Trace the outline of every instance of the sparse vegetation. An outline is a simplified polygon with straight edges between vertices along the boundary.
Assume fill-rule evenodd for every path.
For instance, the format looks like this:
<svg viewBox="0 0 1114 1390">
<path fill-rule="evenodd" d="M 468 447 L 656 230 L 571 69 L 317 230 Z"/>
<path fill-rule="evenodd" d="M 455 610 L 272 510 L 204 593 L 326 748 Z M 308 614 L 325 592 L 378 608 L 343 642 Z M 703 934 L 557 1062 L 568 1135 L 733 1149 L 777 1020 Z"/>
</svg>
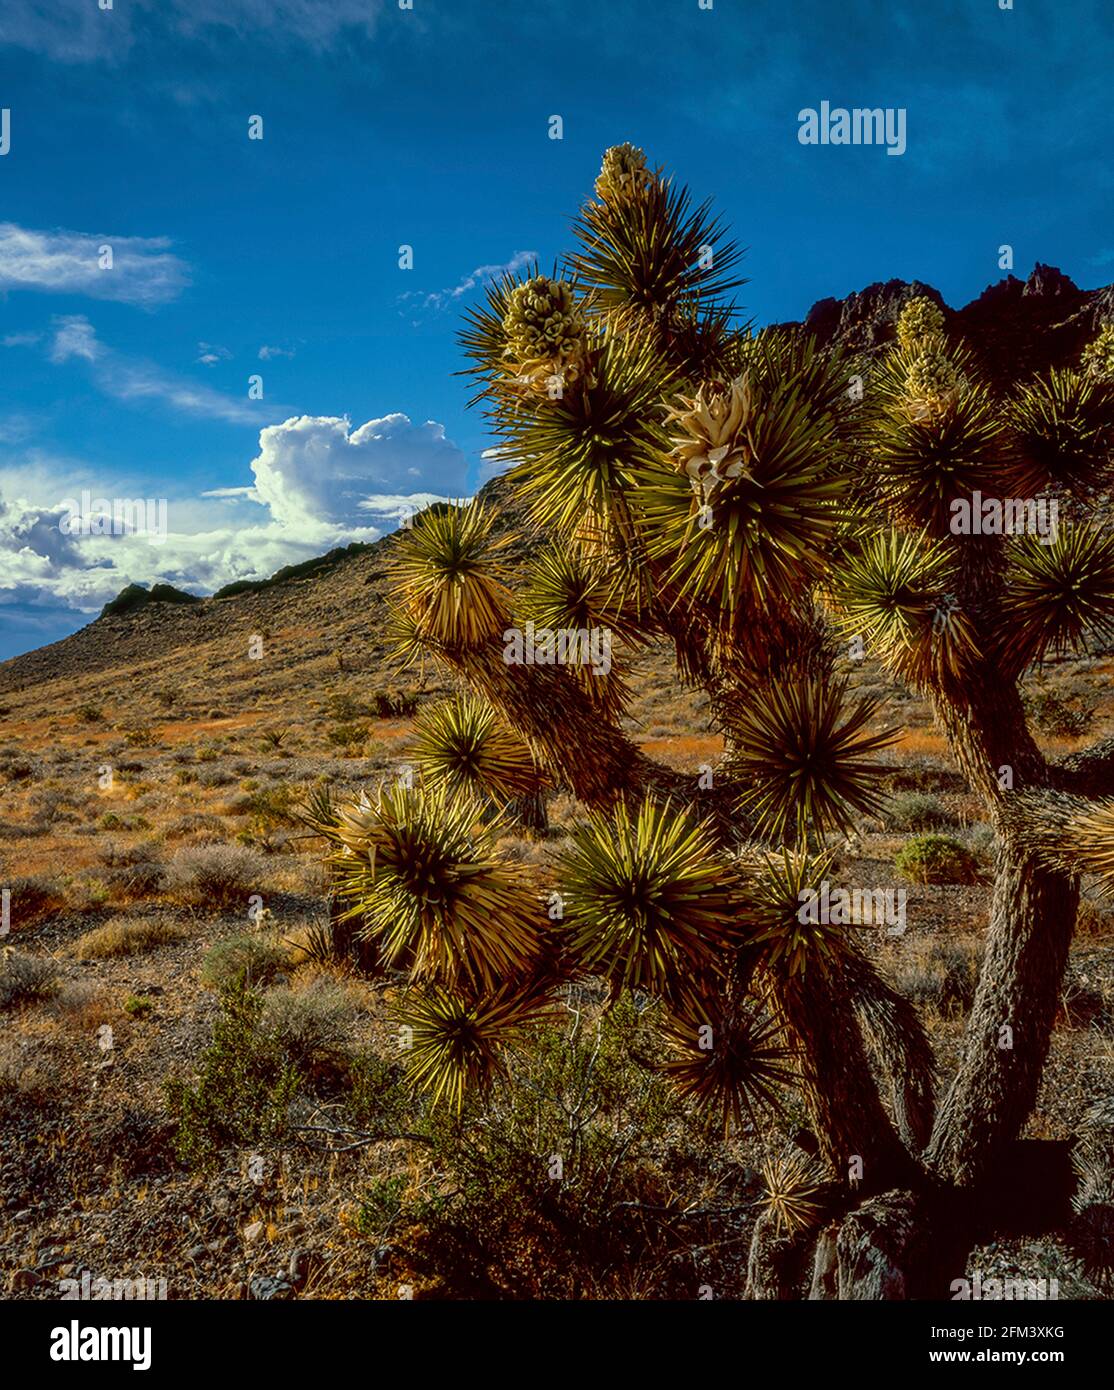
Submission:
<svg viewBox="0 0 1114 1390">
<path fill-rule="evenodd" d="M 894 860 L 894 866 L 900 876 L 910 881 L 924 884 L 967 883 L 977 882 L 979 877 L 978 865 L 970 850 L 955 838 L 936 834 L 922 834 L 910 838 L 900 849 Z"/>
</svg>

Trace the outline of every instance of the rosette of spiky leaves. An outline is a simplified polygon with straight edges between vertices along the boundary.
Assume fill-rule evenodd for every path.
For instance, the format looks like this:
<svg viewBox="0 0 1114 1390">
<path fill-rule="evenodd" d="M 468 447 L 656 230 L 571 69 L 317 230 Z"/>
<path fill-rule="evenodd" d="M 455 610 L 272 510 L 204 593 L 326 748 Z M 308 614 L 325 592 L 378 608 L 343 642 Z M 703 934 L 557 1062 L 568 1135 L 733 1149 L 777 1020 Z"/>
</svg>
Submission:
<svg viewBox="0 0 1114 1390">
<path fill-rule="evenodd" d="M 585 969 L 602 975 L 618 987 L 643 990 L 673 1000 L 686 998 L 726 967 L 728 946 L 738 937 L 737 917 L 741 904 L 737 871 L 721 856 L 710 826 L 667 804 L 646 799 L 633 815 L 624 802 L 610 816 L 594 815 L 574 828 L 561 860 L 558 877 L 572 952 Z"/>
<path fill-rule="evenodd" d="M 766 390 L 778 382 L 792 382 L 814 417 L 832 426 L 834 434 L 846 439 L 857 419 L 856 399 L 851 390 L 852 366 L 845 354 L 838 347 L 829 347 L 821 352 L 813 335 L 800 329 L 774 326 L 742 338 L 737 345 L 736 374 L 748 376 Z"/>
<path fill-rule="evenodd" d="M 469 695 L 460 695 L 426 707 L 416 716 L 414 755 L 424 780 L 432 786 L 444 784 L 454 793 L 480 793 L 505 801 L 536 794 L 544 780 L 526 743 L 502 724 L 489 704 Z"/>
<path fill-rule="evenodd" d="M 1114 531 L 1093 525 L 1073 526 L 1061 524 L 1051 545 L 1034 536 L 1019 537 L 1011 547 L 1010 566 L 1002 601 L 1001 624 L 1004 657 L 1017 672 L 1049 655 L 1081 648 L 1088 636 L 1104 640 L 1114 634 Z"/>
<path fill-rule="evenodd" d="M 624 712 L 630 692 L 618 668 L 618 645 L 641 646 L 650 627 L 650 610 L 639 591 L 638 577 L 614 561 L 566 544 L 545 548 L 533 562 L 516 599 L 516 619 L 533 624 L 535 634 L 577 633 L 577 638 L 566 637 L 566 644 L 574 644 L 578 658 L 568 667 L 595 706 L 615 720 Z M 594 640 L 596 653 L 605 656 L 606 670 L 591 663 Z"/>
<path fill-rule="evenodd" d="M 638 462 L 662 447 L 664 440 L 657 407 L 670 388 L 672 374 L 657 355 L 648 335 L 605 333 L 595 341 L 591 371 L 554 399 L 542 396 L 519 399 L 497 396 L 490 417 L 503 442 L 492 451 L 494 457 L 514 465 L 509 477 L 530 507 L 532 519 L 539 528 L 596 540 L 602 549 L 613 533 L 630 541 L 627 496 Z"/>
<path fill-rule="evenodd" d="M 721 1125 L 725 1135 L 742 1124 L 744 1114 L 757 1127 L 760 1111 L 782 1112 L 781 1091 L 796 1084 L 797 1076 L 778 1026 L 764 1015 L 756 1002 L 719 992 L 714 998 L 696 997 L 686 1008 L 669 1011 L 660 1026 L 669 1054 L 659 1067 L 678 1093 L 692 1101 L 703 1114 Z"/>
<path fill-rule="evenodd" d="M 931 351 L 895 349 L 878 365 L 871 384 L 876 407 L 865 431 L 876 470 L 876 486 L 883 502 L 898 522 L 927 527 L 937 536 L 949 531 L 953 502 L 980 490 L 994 496 L 1011 467 L 1011 447 L 1001 416 L 978 377 L 972 357 L 965 349 L 930 344 Z"/>
<path fill-rule="evenodd" d="M 687 475 L 665 461 L 641 471 L 633 498 L 639 529 L 650 555 L 666 569 L 665 583 L 683 612 L 698 614 L 718 630 L 724 642 L 745 641 L 750 613 L 798 601 L 823 570 L 823 557 L 842 519 L 838 504 L 847 489 L 846 479 L 831 468 L 831 458 L 837 443 L 831 418 L 816 415 L 795 382 L 752 388 L 746 424 L 741 429 L 737 455 L 747 460 L 737 476 L 724 477 L 697 496 Z M 693 424 L 693 443 L 703 449 L 712 428 Z"/>
<path fill-rule="evenodd" d="M 638 196 L 587 202 L 573 228 L 582 248 L 569 259 L 579 281 L 593 292 L 594 301 L 609 309 L 633 310 L 663 325 L 682 300 L 698 301 L 706 307 L 730 294 L 744 282 L 731 274 L 741 255 L 736 245 L 726 235 L 722 222 L 710 215 L 710 202 L 696 207 L 688 190 L 655 174 L 641 187 Z"/>
<path fill-rule="evenodd" d="M 747 905 L 743 915 L 747 952 L 757 950 L 763 967 L 783 978 L 798 978 L 811 968 L 824 972 L 845 953 L 845 939 L 842 924 L 823 921 L 822 900 L 823 886 L 833 874 L 834 856 L 829 850 L 814 854 L 785 848 L 778 853 L 759 853 L 743 861 Z"/>
<path fill-rule="evenodd" d="M 635 646 L 644 642 L 649 630 L 635 576 L 614 561 L 564 545 L 553 545 L 542 550 L 533 561 L 516 598 L 516 617 L 550 630 L 603 628 L 611 632 L 613 641 Z"/>
<path fill-rule="evenodd" d="M 734 693 L 721 704 L 720 715 L 729 739 L 729 769 L 745 788 L 740 807 L 755 820 L 760 834 L 772 840 L 803 840 L 807 833 L 849 828 L 859 815 L 873 811 L 877 801 L 877 785 L 886 770 L 870 756 L 895 742 L 896 731 L 868 732 L 878 713 L 878 702 L 867 699 L 846 701 L 847 681 L 824 676 L 805 678 L 789 675 L 750 692 Z"/>
<path fill-rule="evenodd" d="M 466 505 L 432 508 L 418 515 L 411 529 L 400 532 L 389 570 L 393 600 L 405 609 L 411 620 L 413 639 L 426 639 L 456 650 L 473 650 L 501 636 L 509 623 L 510 595 L 504 584 L 499 554 L 508 541 L 491 538 L 492 516 L 475 500 Z"/>
<path fill-rule="evenodd" d="M 825 1176 L 819 1165 L 801 1150 L 793 1148 L 763 1163 L 761 1172 L 766 1191 L 761 1204 L 771 1213 L 780 1232 L 791 1235 L 815 1226 L 824 1211 Z"/>
<path fill-rule="evenodd" d="M 504 989 L 484 997 L 434 986 L 407 992 L 396 1009 L 397 1022 L 404 1030 L 407 1076 L 415 1087 L 430 1093 L 434 1105 L 445 1103 L 459 1112 L 467 1092 L 484 1089 L 504 1071 L 507 1054 L 522 1043 L 531 1025 L 536 1024 L 549 1009 L 545 993 L 536 988 Z"/>
<path fill-rule="evenodd" d="M 1087 499 L 1107 486 L 1114 457 L 1114 394 L 1109 385 L 1096 377 L 1056 368 L 1024 385 L 1010 403 L 1007 412 L 1017 443 L 1017 459 L 1003 488 L 1009 496 L 1026 497 L 1061 488 L 1079 499 Z"/>
<path fill-rule="evenodd" d="M 878 656 L 896 675 L 922 686 L 937 674 L 959 675 L 978 654 L 971 624 L 953 596 L 954 562 L 947 545 L 922 533 L 882 529 L 859 537 L 857 543 L 849 545 L 829 577 L 828 592 L 841 633 L 847 640 L 860 639 L 865 651 Z"/>
<path fill-rule="evenodd" d="M 494 846 L 505 828 L 497 816 L 480 825 L 482 812 L 478 802 L 443 785 L 433 788 L 394 785 L 380 790 L 375 804 L 366 799 L 337 812 L 333 837 L 339 848 L 329 859 L 339 897 L 350 904 L 346 915 L 361 921 L 360 935 L 377 943 L 384 963 L 409 970 L 414 979 L 486 993 L 530 971 L 542 952 L 541 913 L 537 893 L 520 866 L 501 860 Z"/>
</svg>

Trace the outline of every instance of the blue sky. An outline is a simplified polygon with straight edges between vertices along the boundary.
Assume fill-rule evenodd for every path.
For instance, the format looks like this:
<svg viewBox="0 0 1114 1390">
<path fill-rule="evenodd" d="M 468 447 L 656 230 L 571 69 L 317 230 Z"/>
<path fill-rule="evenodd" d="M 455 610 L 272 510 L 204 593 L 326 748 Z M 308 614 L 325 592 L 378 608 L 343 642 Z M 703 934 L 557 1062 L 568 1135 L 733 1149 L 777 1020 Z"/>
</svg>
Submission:
<svg viewBox="0 0 1114 1390">
<path fill-rule="evenodd" d="M 1086 288 L 1114 281 L 1109 73 L 1114 70 L 1114 14 L 1107 1 L 935 0 L 928 6 L 877 0 L 713 0 L 473 0 L 189 0 L 4 0 L 0 16 L 0 108 L 9 111 L 10 150 L 0 160 L 0 659 L 74 631 L 127 581 L 165 579 L 200 593 L 390 528 L 403 496 L 465 495 L 483 475 L 484 420 L 469 410 L 454 332 L 490 270 L 535 251 L 546 264 L 568 244 L 567 222 L 590 191 L 605 146 L 630 139 L 705 196 L 713 196 L 747 250 L 744 307 L 759 323 L 801 317 L 815 300 L 894 276 L 927 280 L 958 305 L 999 277 L 998 246 L 1009 243 L 1022 278 L 1037 260 L 1057 265 Z M 906 108 L 908 147 L 900 158 L 875 147 L 801 146 L 797 112 L 827 100 L 833 105 Z M 56 522 L 85 487 L 96 497 L 168 498 L 169 536 L 161 546 L 141 536 L 62 536 Z M 400 245 L 414 247 L 414 269 L 399 269 Z M 248 140 L 249 117 L 263 117 L 263 140 Z M 263 376 L 263 400 L 248 399 L 250 376 Z M 98 269 L 100 246 L 113 246 L 113 269 Z M 549 139 L 550 116 L 563 117 L 564 139 Z"/>
</svg>

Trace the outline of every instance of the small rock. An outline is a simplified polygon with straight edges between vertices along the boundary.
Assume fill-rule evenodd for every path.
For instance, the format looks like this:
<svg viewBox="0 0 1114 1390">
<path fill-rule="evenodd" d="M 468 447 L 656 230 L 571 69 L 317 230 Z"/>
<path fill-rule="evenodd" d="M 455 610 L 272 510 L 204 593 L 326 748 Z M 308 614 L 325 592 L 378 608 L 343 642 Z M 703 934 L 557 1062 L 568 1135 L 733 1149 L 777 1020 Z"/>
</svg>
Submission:
<svg viewBox="0 0 1114 1390">
<path fill-rule="evenodd" d="M 255 1221 L 244 1227 L 242 1233 L 244 1240 L 250 1244 L 255 1242 L 263 1232 L 265 1224 L 261 1221 Z"/>
<path fill-rule="evenodd" d="M 251 1279 L 249 1287 L 250 1298 L 258 1301 L 287 1300 L 294 1298 L 294 1288 L 284 1279 L 270 1276 L 257 1276 Z"/>
<path fill-rule="evenodd" d="M 308 1250 L 298 1248 L 291 1253 L 288 1269 L 289 1280 L 297 1288 L 301 1288 L 305 1283 L 308 1276 L 312 1256 Z"/>
<path fill-rule="evenodd" d="M 42 1282 L 40 1275 L 33 1270 L 24 1268 L 14 1271 L 10 1282 L 11 1292 L 17 1292 L 33 1289 Z"/>
<path fill-rule="evenodd" d="M 195 1261 L 204 1259 L 209 1252 L 208 1248 L 202 1244 L 191 1249 L 188 1253 L 188 1258 Z"/>
</svg>

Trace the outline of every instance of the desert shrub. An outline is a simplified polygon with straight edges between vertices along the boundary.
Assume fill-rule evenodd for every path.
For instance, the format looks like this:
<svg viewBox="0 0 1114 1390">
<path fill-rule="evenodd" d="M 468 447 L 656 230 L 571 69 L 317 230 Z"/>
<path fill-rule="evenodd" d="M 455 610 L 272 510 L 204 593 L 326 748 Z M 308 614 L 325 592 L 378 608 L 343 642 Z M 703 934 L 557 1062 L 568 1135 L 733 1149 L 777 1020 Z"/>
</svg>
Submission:
<svg viewBox="0 0 1114 1390">
<path fill-rule="evenodd" d="M 266 994 L 261 1024 L 264 1031 L 294 1062 L 307 1067 L 318 1054 L 342 1050 L 350 1036 L 352 1023 L 360 1007 L 360 1000 L 353 988 L 322 973 L 300 988 L 281 986 Z"/>
<path fill-rule="evenodd" d="M 342 748 L 349 751 L 363 744 L 367 741 L 369 730 L 367 725 L 354 723 L 340 723 L 327 730 L 326 737 L 330 745 Z"/>
<path fill-rule="evenodd" d="M 1071 963 L 1063 981 L 1058 1021 L 1069 1027 L 1089 1027 L 1109 1036 L 1113 1017 L 1111 1004 L 1099 981 L 1092 975 L 1083 973 L 1079 965 Z"/>
<path fill-rule="evenodd" d="M 325 708 L 330 717 L 336 721 L 345 722 L 352 721 L 366 715 L 369 711 L 367 706 L 347 692 L 331 692 L 326 696 Z"/>
<path fill-rule="evenodd" d="M 79 720 L 86 723 L 94 723 L 103 722 L 105 717 L 101 708 L 89 703 L 78 706 L 76 713 Z"/>
<path fill-rule="evenodd" d="M 894 867 L 900 876 L 910 881 L 927 884 L 962 883 L 975 883 L 979 876 L 978 865 L 972 853 L 959 841 L 947 836 L 932 834 L 921 834 L 908 839 L 895 856 Z"/>
<path fill-rule="evenodd" d="M 232 773 L 222 768 L 209 768 L 201 772 L 197 779 L 200 785 L 207 788 L 213 788 L 231 785 L 235 780 Z"/>
<path fill-rule="evenodd" d="M 60 885 L 46 876 L 20 876 L 5 885 L 9 890 L 9 924 L 11 928 L 31 926 L 56 914 L 65 904 L 65 893 Z"/>
<path fill-rule="evenodd" d="M 402 1278 L 433 1282 L 433 1293 L 446 1297 L 576 1298 L 656 1295 L 691 1297 L 691 1272 L 676 1255 L 699 1242 L 714 1284 L 724 1223 L 714 1216 L 686 1216 L 708 1176 L 708 1148 L 661 1077 L 638 1059 L 643 1038 L 635 1008 L 627 1001 L 597 1022 L 576 1028 L 549 1026 L 513 1066 L 506 1083 L 467 1103 L 461 1115 L 424 1111 L 415 1100 L 399 1099 L 399 1072 L 388 1063 L 364 1063 L 354 1070 L 353 1104 L 378 1132 L 402 1125 L 427 1136 L 421 1150 L 436 1179 L 418 1189 L 388 1173 L 379 1176 L 363 1191 L 357 1229 L 378 1243 L 389 1230 Z M 729 1208 L 744 1180 L 735 1168 L 714 1205 Z"/>
<path fill-rule="evenodd" d="M 154 746 L 157 741 L 154 731 L 147 725 L 135 724 L 121 730 L 122 735 L 126 746 L 132 748 L 144 748 Z"/>
<path fill-rule="evenodd" d="M 243 845 L 213 844 L 186 847 L 178 851 L 167 867 L 167 887 L 180 901 L 201 906 L 223 908 L 246 906 L 248 897 L 258 890 L 266 872 L 266 861 L 257 851 Z"/>
<path fill-rule="evenodd" d="M 194 1084 L 175 1079 L 168 1084 L 168 1107 L 177 1124 L 174 1145 L 178 1157 L 189 1166 L 206 1168 L 212 1165 L 223 1147 L 266 1142 L 280 1134 L 286 1125 L 289 1107 L 299 1088 L 301 1078 L 276 1043 L 265 1035 L 258 1026 L 263 1002 L 248 991 L 227 995 L 210 1044 L 202 1057 L 198 1075 Z"/>
<path fill-rule="evenodd" d="M 1114 932 L 1114 911 L 1085 897 L 1081 897 L 1077 914 L 1076 929 L 1076 937 L 1103 938 Z"/>
<path fill-rule="evenodd" d="M 1023 695 L 1023 705 L 1029 718 L 1038 730 L 1046 735 L 1064 737 L 1079 737 L 1091 727 L 1094 717 L 1094 705 L 1073 706 L 1059 694 L 1049 689 Z"/>
<path fill-rule="evenodd" d="M 927 947 L 904 956 L 897 968 L 898 983 L 903 992 L 921 1007 L 945 1018 L 968 1013 L 973 1001 L 977 976 L 977 960 L 972 947 L 962 941 L 932 941 Z"/>
<path fill-rule="evenodd" d="M 404 691 L 392 689 L 378 689 L 372 692 L 369 702 L 370 711 L 378 718 L 409 717 L 416 711 L 419 696 L 413 691 Z"/>
<path fill-rule="evenodd" d="M 0 957 L 0 1010 L 7 1010 L 48 999 L 58 988 L 59 967 L 52 959 L 9 950 Z"/>
<path fill-rule="evenodd" d="M 202 982 L 210 988 L 227 993 L 266 985 L 289 966 L 290 960 L 288 948 L 261 933 L 244 933 L 224 940 L 214 945 L 205 956 L 201 971 Z"/>
<path fill-rule="evenodd" d="M 968 837 L 968 844 L 973 854 L 982 862 L 988 865 L 993 864 L 997 849 L 998 842 L 996 833 L 991 825 L 980 824 L 973 827 Z"/>
<path fill-rule="evenodd" d="M 162 865 L 151 861 L 143 861 L 133 864 L 116 867 L 110 870 L 108 877 L 109 886 L 117 897 L 132 900 L 142 900 L 158 895 L 163 889 L 166 879 L 166 872 Z"/>
<path fill-rule="evenodd" d="M 894 796 L 888 808 L 887 819 L 893 827 L 906 831 L 925 831 L 955 824 L 955 818 L 945 805 L 931 794 L 914 792 Z"/>
<path fill-rule="evenodd" d="M 116 918 L 83 935 L 75 944 L 75 953 L 78 959 L 99 959 L 133 955 L 180 940 L 184 935 L 182 929 L 165 922 L 136 918 Z"/>
<path fill-rule="evenodd" d="M 280 826 L 290 826 L 299 823 L 294 810 L 302 796 L 297 788 L 285 783 L 279 783 L 272 786 L 254 789 L 237 801 L 234 807 L 235 813 L 251 816 L 254 825 L 261 830 L 268 830 Z"/>
</svg>

